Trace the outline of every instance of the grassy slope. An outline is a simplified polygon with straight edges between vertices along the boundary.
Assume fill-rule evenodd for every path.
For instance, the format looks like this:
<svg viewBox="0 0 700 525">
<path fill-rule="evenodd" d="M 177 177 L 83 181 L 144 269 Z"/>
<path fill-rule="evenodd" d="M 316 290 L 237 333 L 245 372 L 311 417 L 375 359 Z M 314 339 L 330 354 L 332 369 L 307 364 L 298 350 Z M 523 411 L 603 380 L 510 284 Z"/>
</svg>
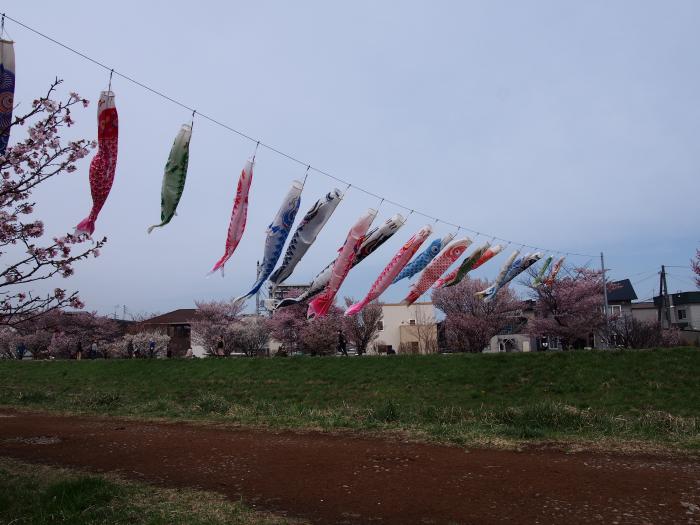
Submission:
<svg viewBox="0 0 700 525">
<path fill-rule="evenodd" d="M 278 427 L 396 429 L 445 441 L 464 442 L 494 438 L 603 438 L 647 440 L 695 448 L 700 445 L 700 352 L 696 349 L 642 351 L 389 357 L 375 358 L 315 358 L 164 361 L 0 362 L 0 402 L 5 405 L 117 415 L 213 420 Z"/>
<path fill-rule="evenodd" d="M 19 525 L 37 525 L 63 523 L 93 525 L 145 524 L 152 525 L 180 524 L 185 525 L 267 525 L 292 523 L 288 520 L 249 510 L 241 504 L 227 501 L 220 495 L 203 491 L 165 489 L 153 487 L 142 483 L 128 482 L 113 476 L 89 475 L 75 471 L 28 464 L 0 457 L 0 523 Z"/>
</svg>

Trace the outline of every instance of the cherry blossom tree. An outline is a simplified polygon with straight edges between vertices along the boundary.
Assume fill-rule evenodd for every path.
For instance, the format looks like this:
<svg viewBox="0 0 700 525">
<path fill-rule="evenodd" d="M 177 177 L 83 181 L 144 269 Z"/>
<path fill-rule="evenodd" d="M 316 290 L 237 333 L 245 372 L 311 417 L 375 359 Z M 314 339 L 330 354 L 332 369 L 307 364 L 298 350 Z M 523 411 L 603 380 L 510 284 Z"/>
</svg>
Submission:
<svg viewBox="0 0 700 525">
<path fill-rule="evenodd" d="M 301 350 L 301 334 L 307 323 L 306 316 L 307 305 L 303 303 L 293 305 L 275 310 L 270 319 L 269 324 L 271 332 L 271 336 L 282 344 L 281 350 L 286 353 L 290 353 Z"/>
<path fill-rule="evenodd" d="M 6 326 L 0 330 L 0 350 L 5 357 L 19 358 L 17 349 L 21 347 L 25 350 L 31 352 L 35 358 L 53 357 L 58 358 L 69 358 L 74 357 L 80 344 L 86 356 L 92 342 L 98 343 L 98 350 L 104 356 L 103 347 L 121 336 L 122 330 L 117 322 L 112 319 L 93 312 L 67 312 L 58 308 L 45 313 L 12 327 Z"/>
<path fill-rule="evenodd" d="M 356 348 L 358 355 L 366 353 L 368 347 L 378 338 L 383 318 L 383 313 L 382 304 L 375 301 L 366 305 L 361 312 L 352 316 L 344 317 L 343 324 L 343 328 L 348 339 Z M 345 300 L 346 306 L 350 306 L 356 302 L 354 298 L 346 297 Z"/>
<path fill-rule="evenodd" d="M 234 331 L 236 349 L 243 352 L 248 356 L 257 356 L 262 354 L 267 350 L 271 332 L 271 328 L 269 319 L 257 315 L 242 318 L 236 322 Z"/>
<path fill-rule="evenodd" d="M 573 268 L 567 276 L 556 280 L 549 285 L 531 287 L 531 293 L 535 302 L 535 319 L 528 321 L 528 332 L 534 336 L 543 336 L 558 337 L 565 348 L 574 346 L 580 343 L 591 345 L 590 336 L 595 334 L 605 338 L 606 320 L 603 310 L 603 283 L 602 272 L 583 268 Z"/>
<path fill-rule="evenodd" d="M 49 325 L 52 332 L 51 343 L 48 348 L 48 352 L 52 357 L 69 358 L 74 356 L 79 342 L 86 354 L 93 342 L 97 344 L 98 351 L 100 355 L 107 357 L 104 346 L 121 336 L 122 330 L 117 322 L 111 318 L 99 315 L 95 312 L 68 312 L 60 310 L 54 310 L 47 316 L 42 316 L 37 319 L 42 322 L 56 319 Z"/>
<path fill-rule="evenodd" d="M 697 249 L 695 259 L 691 261 L 691 268 L 695 275 L 695 282 L 697 287 L 700 288 L 700 249 Z"/>
<path fill-rule="evenodd" d="M 307 305 L 303 303 L 278 309 L 274 312 L 270 320 L 271 336 L 282 343 L 284 352 L 289 353 L 299 351 L 313 355 L 327 355 L 335 353 L 338 341 L 338 332 L 343 326 L 343 312 L 336 306 L 331 307 L 327 316 L 310 320 L 306 319 Z"/>
<path fill-rule="evenodd" d="M 333 355 L 337 352 L 338 338 L 338 332 L 343 329 L 343 310 L 334 305 L 329 310 L 326 316 L 314 318 L 308 321 L 301 331 L 300 336 L 300 341 L 303 352 L 312 355 Z"/>
<path fill-rule="evenodd" d="M 514 328 L 521 323 L 519 314 L 522 304 L 512 289 L 508 286 L 501 289 L 492 301 L 485 302 L 474 294 L 484 289 L 490 284 L 486 281 L 479 279 L 471 279 L 467 277 L 455 286 L 435 290 L 432 295 L 434 305 L 445 314 L 444 327 L 447 343 L 452 351 L 469 352 L 480 352 L 488 346 L 491 338 L 508 327 Z"/>
<path fill-rule="evenodd" d="M 154 357 L 166 357 L 170 340 L 170 336 L 160 331 L 154 330 L 146 330 L 148 331 L 139 332 L 135 334 L 127 334 L 110 346 L 110 352 L 113 357 L 129 358 L 136 357 L 150 357 L 150 346 L 151 342 L 155 342 L 155 348 Z M 129 342 L 131 344 L 134 354 L 129 356 Z"/>
<path fill-rule="evenodd" d="M 83 308 L 77 292 L 70 292 L 58 287 L 46 294 L 36 294 L 31 289 L 32 284 L 55 276 L 68 277 L 74 273 L 73 263 L 97 255 L 107 238 L 101 239 L 91 246 L 83 246 L 88 236 L 67 234 L 46 239 L 44 223 L 35 216 L 36 203 L 32 201 L 32 193 L 39 185 L 57 177 L 76 171 L 78 161 L 86 156 L 95 144 L 86 140 L 61 141 L 64 131 L 73 124 L 72 109 L 76 106 L 87 106 L 89 102 L 72 92 L 65 100 L 55 100 L 56 91 L 61 82 L 57 78 L 44 96 L 33 101 L 30 109 L 26 114 L 16 117 L 10 126 L 12 136 L 17 136 L 21 129 L 27 125 L 27 138 L 7 148 L 5 155 L 0 157 L 0 257 L 3 262 L 0 273 L 0 325 L 14 326 L 61 307 Z"/>
<path fill-rule="evenodd" d="M 236 323 L 239 319 L 244 305 L 236 303 L 233 299 L 228 301 L 202 301 L 196 302 L 197 310 L 195 317 L 190 323 L 192 341 L 204 347 L 208 354 L 220 357 L 226 357 L 236 350 L 237 332 Z M 223 348 L 219 348 L 220 340 L 223 344 Z"/>
<path fill-rule="evenodd" d="M 647 348 L 676 346 L 680 344 L 680 331 L 674 327 L 667 329 L 663 329 L 660 323 L 656 321 L 642 321 L 634 318 L 630 315 L 621 315 L 611 321 L 611 329 L 614 340 L 615 346 L 624 348 L 641 349 Z"/>
</svg>

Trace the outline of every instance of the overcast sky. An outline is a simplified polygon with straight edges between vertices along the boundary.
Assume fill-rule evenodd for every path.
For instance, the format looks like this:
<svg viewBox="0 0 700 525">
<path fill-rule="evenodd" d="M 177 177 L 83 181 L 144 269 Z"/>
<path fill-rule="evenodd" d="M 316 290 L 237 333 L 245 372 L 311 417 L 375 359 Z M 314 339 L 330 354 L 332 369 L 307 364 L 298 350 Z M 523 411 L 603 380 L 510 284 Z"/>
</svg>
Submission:
<svg viewBox="0 0 700 525">
<path fill-rule="evenodd" d="M 685 266 L 671 269 L 670 290 L 694 290 L 687 265 L 700 241 L 699 169 L 700 163 L 700 2 L 551 1 L 465 2 L 269 2 L 45 2 L 13 2 L 5 6 L 7 14 L 199 110 L 318 167 L 408 206 L 476 230 L 522 243 L 595 255 L 603 251 L 613 278 L 631 278 L 641 300 L 653 294 L 660 264 Z M 113 190 L 99 219 L 96 234 L 110 238 L 100 258 L 80 264 L 73 279 L 57 283 L 79 291 L 88 308 L 107 313 L 125 305 L 130 313 L 192 307 L 195 299 L 224 299 L 246 292 L 255 279 L 255 261 L 262 256 L 265 231 L 293 179 L 302 179 L 306 169 L 267 150 L 258 151 L 246 233 L 223 278 L 204 276 L 222 254 L 238 174 L 255 145 L 202 119 L 195 120 L 186 187 L 176 216 L 169 225 L 147 236 L 146 227 L 159 221 L 162 172 L 172 141 L 190 113 L 118 77 L 113 80 L 120 120 L 119 162 Z M 108 82 L 107 72 L 8 21 L 5 28 L 16 42 L 18 115 L 58 76 L 64 80 L 64 92 L 75 91 L 96 102 Z M 39 211 L 51 236 L 71 230 L 90 210 L 87 160 L 77 172 L 51 181 L 36 193 Z M 289 282 L 307 282 L 332 259 L 354 219 L 379 201 L 352 188 Z M 362 296 L 403 241 L 428 221 L 414 214 L 393 239 L 349 274 L 340 295 Z M 312 172 L 304 191 L 299 216 L 335 182 Z M 95 138 L 95 104 L 73 115 L 79 124 L 70 133 Z M 475 273 L 493 279 L 505 257 L 500 256 Z M 390 287 L 383 300 L 402 300 L 408 284 Z M 384 203 L 377 222 L 404 210 Z M 599 260 L 571 256 L 568 263 L 599 265 Z M 435 232 L 441 235 L 455 229 L 438 223 Z"/>
</svg>

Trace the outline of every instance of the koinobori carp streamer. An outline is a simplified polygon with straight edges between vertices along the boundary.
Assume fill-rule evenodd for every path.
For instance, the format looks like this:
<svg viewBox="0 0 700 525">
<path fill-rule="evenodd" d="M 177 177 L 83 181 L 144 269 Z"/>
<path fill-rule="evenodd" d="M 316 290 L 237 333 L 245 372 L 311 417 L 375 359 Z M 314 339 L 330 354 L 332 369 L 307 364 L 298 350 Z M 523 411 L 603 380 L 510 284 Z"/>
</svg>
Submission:
<svg viewBox="0 0 700 525">
<path fill-rule="evenodd" d="M 285 196 L 281 205 L 274 219 L 267 229 L 264 247 L 263 260 L 259 269 L 259 274 L 250 291 L 246 294 L 236 299 L 237 302 L 243 300 L 256 294 L 271 274 L 281 255 L 287 238 L 292 227 L 300 205 L 300 199 L 303 186 L 300 181 L 295 180 Z"/>
<path fill-rule="evenodd" d="M 499 290 L 542 258 L 542 254 L 539 252 L 530 254 L 529 253 L 522 257 L 514 260 L 510 267 L 504 276 L 490 287 L 483 291 L 476 294 L 482 296 L 485 302 L 489 302 L 494 299 Z"/>
<path fill-rule="evenodd" d="M 487 242 L 487 248 L 480 253 L 478 249 L 454 271 L 448 276 L 444 278 L 444 287 L 454 286 L 463 280 L 466 275 L 471 271 L 475 270 L 501 252 L 503 248 L 501 245 L 497 245 L 490 247 Z"/>
<path fill-rule="evenodd" d="M 224 255 L 215 263 L 210 273 L 221 270 L 223 276 L 225 264 L 235 251 L 242 238 L 246 226 L 248 205 L 248 199 L 250 188 L 252 183 L 254 162 L 251 158 L 245 164 L 239 177 L 226 239 Z"/>
<path fill-rule="evenodd" d="M 489 295 L 495 295 L 495 293 L 502 283 L 519 254 L 519 250 L 515 250 L 508 258 L 503 264 L 499 273 L 493 283 L 493 284 L 488 287 L 484 290 L 475 293 L 476 296 L 483 298 Z"/>
<path fill-rule="evenodd" d="M 539 271 L 533 280 L 532 286 L 536 287 L 543 283 L 544 276 L 554 257 L 550 255 L 545 260 Z"/>
<path fill-rule="evenodd" d="M 10 40 L 0 39 L 0 155 L 4 155 L 9 142 L 14 104 L 15 78 L 15 65 L 14 42 Z"/>
<path fill-rule="evenodd" d="M 420 275 L 415 283 L 411 287 L 407 296 L 402 303 L 408 306 L 412 304 L 424 294 L 440 277 L 464 252 L 472 242 L 470 239 L 465 237 L 451 242 L 429 263 Z"/>
<path fill-rule="evenodd" d="M 96 220 L 107 199 L 112 187 L 116 170 L 118 151 L 118 115 L 115 103 L 115 97 L 113 91 L 103 91 L 100 96 L 97 109 L 98 131 L 98 151 L 90 162 L 89 177 L 90 187 L 93 204 L 89 215 L 76 226 L 76 234 L 85 233 L 91 236 L 94 232 Z"/>
<path fill-rule="evenodd" d="M 550 286 L 554 283 L 566 257 L 562 257 L 556 261 L 551 270 L 549 275 L 543 283 L 546 286 Z"/>
<path fill-rule="evenodd" d="M 488 242 L 477 248 L 468 256 L 464 260 L 459 266 L 436 281 L 433 287 L 437 289 L 448 284 L 452 284 L 459 276 L 461 270 L 464 275 L 473 268 L 473 266 L 481 256 L 488 248 L 490 245 Z"/>
<path fill-rule="evenodd" d="M 152 233 L 153 229 L 167 225 L 172 219 L 176 212 L 177 207 L 184 190 L 187 173 L 189 157 L 189 149 L 192 132 L 192 126 L 187 124 L 183 124 L 174 141 L 164 170 L 161 193 L 161 223 L 148 227 L 148 233 Z"/>
<path fill-rule="evenodd" d="M 315 240 L 320 232 L 328 221 L 342 199 L 342 194 L 339 189 L 334 189 L 323 198 L 318 200 L 305 215 L 294 232 L 286 251 L 281 265 L 274 272 L 270 278 L 270 282 L 275 286 L 279 285 L 289 277 Z"/>
<path fill-rule="evenodd" d="M 370 226 L 377 214 L 377 210 L 369 209 L 356 222 L 350 230 L 342 247 L 340 248 L 339 253 L 331 268 L 329 281 L 321 294 L 309 303 L 307 317 L 321 317 L 326 315 L 339 289 L 353 265 L 354 260 L 361 247 L 363 241 Z"/>
<path fill-rule="evenodd" d="M 359 313 L 366 305 L 375 300 L 390 286 L 393 280 L 409 261 L 432 232 L 431 226 L 426 225 L 415 234 L 404 244 L 387 265 L 373 284 L 365 298 L 357 303 L 352 305 L 346 310 L 345 315 L 350 316 Z"/>
<path fill-rule="evenodd" d="M 359 250 L 352 263 L 353 268 L 377 249 L 393 235 L 401 226 L 405 221 L 401 215 L 397 214 L 385 222 L 382 226 L 374 229 L 366 235 L 360 246 Z M 335 261 L 332 261 L 317 274 L 306 290 L 296 298 L 284 298 L 277 306 L 277 308 L 282 308 L 303 302 L 317 295 L 323 291 L 330 279 L 331 274 L 331 270 Z"/>
<path fill-rule="evenodd" d="M 451 233 L 446 235 L 441 239 L 436 239 L 431 242 L 425 250 L 415 257 L 415 259 L 408 263 L 391 284 L 394 284 L 405 278 L 410 278 L 424 269 L 432 259 L 436 257 L 447 245 L 455 237 Z"/>
</svg>

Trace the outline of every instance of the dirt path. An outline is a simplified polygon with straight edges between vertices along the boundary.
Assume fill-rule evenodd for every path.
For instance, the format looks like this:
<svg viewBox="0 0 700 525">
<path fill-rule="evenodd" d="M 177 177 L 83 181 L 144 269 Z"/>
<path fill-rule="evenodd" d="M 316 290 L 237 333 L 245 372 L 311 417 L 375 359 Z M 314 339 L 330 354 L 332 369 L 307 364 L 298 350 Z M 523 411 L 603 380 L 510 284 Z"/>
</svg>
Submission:
<svg viewBox="0 0 700 525">
<path fill-rule="evenodd" d="M 180 424 L 136 423 L 105 419 L 65 417 L 0 411 L 0 454 L 35 462 L 117 472 L 124 476 L 172 487 L 186 486 L 221 492 L 260 508 L 307 518 L 316 523 L 593 523 L 700 523 L 700 461 L 547 451 L 518 452 L 469 449 L 385 441 L 369 438 L 221 429 Z"/>
</svg>

